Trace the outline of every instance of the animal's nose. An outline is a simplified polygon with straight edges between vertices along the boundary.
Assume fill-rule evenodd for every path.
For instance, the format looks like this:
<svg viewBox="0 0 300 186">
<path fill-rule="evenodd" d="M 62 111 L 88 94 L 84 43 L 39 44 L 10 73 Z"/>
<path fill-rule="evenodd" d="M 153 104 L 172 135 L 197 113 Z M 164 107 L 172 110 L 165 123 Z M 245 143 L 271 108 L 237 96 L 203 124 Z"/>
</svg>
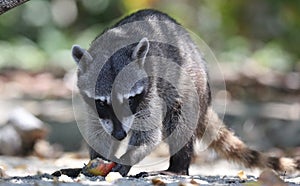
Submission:
<svg viewBox="0 0 300 186">
<path fill-rule="evenodd" d="M 116 139 L 120 141 L 124 139 L 124 137 L 125 139 L 127 135 L 125 131 L 123 130 L 119 130 L 121 131 L 114 131 L 112 132 L 112 136 L 116 138 Z"/>
</svg>

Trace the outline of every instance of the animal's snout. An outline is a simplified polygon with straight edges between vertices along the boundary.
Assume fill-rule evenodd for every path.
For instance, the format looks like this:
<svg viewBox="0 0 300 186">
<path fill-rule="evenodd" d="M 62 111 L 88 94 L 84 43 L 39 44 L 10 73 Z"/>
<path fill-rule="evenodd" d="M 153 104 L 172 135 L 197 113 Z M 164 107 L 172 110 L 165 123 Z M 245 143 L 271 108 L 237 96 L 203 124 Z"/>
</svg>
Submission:
<svg viewBox="0 0 300 186">
<path fill-rule="evenodd" d="M 124 139 L 124 137 L 125 139 L 127 135 L 125 131 L 124 130 L 120 130 L 118 131 L 114 131 L 112 132 L 112 136 L 116 138 L 116 139 L 120 141 Z"/>
</svg>

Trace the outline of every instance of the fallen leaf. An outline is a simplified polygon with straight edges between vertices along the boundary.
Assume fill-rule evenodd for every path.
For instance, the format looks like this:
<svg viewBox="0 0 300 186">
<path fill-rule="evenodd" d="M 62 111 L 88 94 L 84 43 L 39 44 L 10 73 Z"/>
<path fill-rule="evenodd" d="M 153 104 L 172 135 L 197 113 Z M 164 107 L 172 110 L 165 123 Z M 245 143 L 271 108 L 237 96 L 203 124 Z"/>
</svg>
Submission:
<svg viewBox="0 0 300 186">
<path fill-rule="evenodd" d="M 238 176 L 240 180 L 247 180 L 247 176 L 243 170 L 240 170 L 237 175 Z"/>
<path fill-rule="evenodd" d="M 158 186 L 165 186 L 166 184 L 159 178 L 154 178 L 151 180 L 153 185 Z"/>
</svg>

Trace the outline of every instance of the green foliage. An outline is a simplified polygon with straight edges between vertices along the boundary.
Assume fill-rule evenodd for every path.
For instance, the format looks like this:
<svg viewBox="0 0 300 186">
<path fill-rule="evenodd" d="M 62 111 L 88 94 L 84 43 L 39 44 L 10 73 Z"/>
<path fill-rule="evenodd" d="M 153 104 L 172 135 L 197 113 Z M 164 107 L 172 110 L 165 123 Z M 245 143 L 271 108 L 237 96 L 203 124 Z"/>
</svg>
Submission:
<svg viewBox="0 0 300 186">
<path fill-rule="evenodd" d="M 116 21 L 120 16 L 139 9 L 152 7 L 163 11 L 174 17 L 181 23 L 201 37 L 211 47 L 221 62 L 244 63 L 249 57 L 265 67 L 283 71 L 295 69 L 300 60 L 300 35 L 300 1 L 290 0 L 255 0 L 251 1 L 231 0 L 158 0 L 142 0 L 138 1 L 132 0 L 32 0 L 0 16 L 0 66 L 14 66 L 29 69 L 40 69 L 53 65 L 58 65 L 64 68 L 70 68 L 74 66 L 69 51 L 72 45 L 76 43 L 86 47 L 106 27 Z"/>
</svg>

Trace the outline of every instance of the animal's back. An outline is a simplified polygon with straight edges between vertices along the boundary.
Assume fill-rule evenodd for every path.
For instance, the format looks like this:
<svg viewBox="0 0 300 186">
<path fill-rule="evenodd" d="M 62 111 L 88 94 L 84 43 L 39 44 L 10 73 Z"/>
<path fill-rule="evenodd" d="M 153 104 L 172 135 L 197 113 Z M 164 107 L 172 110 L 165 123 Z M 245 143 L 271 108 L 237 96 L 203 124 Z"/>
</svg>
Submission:
<svg viewBox="0 0 300 186">
<path fill-rule="evenodd" d="M 145 9 L 136 12 L 130 15 L 123 18 L 115 25 L 116 27 L 124 24 L 139 21 L 169 21 L 175 23 L 179 25 L 179 23 L 177 23 L 177 21 L 168 15 L 162 12 L 156 10 L 150 9 Z"/>
<path fill-rule="evenodd" d="M 205 62 L 197 46 L 192 40 L 187 31 L 183 28 L 172 18 L 165 14 L 155 10 L 141 10 L 122 19 L 113 26 L 105 31 L 92 42 L 90 49 L 86 51 L 78 47 L 73 47 L 73 55 L 75 60 L 79 65 L 78 86 L 83 95 L 96 102 L 97 115 L 93 116 L 94 120 L 85 127 L 92 132 L 87 133 L 94 136 L 88 138 L 94 145 L 91 151 L 91 158 L 101 157 L 101 150 L 108 155 L 114 153 L 119 144 L 115 145 L 125 138 L 130 127 L 132 134 L 129 140 L 129 147 L 119 160 L 118 166 L 114 170 L 126 175 L 133 164 L 137 163 L 147 155 L 162 141 L 166 141 L 170 146 L 169 150 L 171 155 L 168 171 L 179 174 L 187 174 L 194 148 L 193 144 L 196 138 L 201 139 L 210 147 L 226 158 L 243 164 L 248 167 L 271 168 L 278 171 L 292 171 L 300 168 L 299 163 L 292 159 L 286 158 L 269 157 L 248 147 L 230 131 L 226 127 L 211 107 L 210 87 Z M 117 117 L 118 111 L 122 110 L 124 99 L 129 103 L 136 102 L 135 106 L 134 121 L 128 115 Z M 130 84 L 130 78 L 146 75 L 148 79 L 148 83 L 141 81 L 136 81 L 128 92 L 124 94 L 120 90 Z M 98 78 L 101 66 L 107 62 L 109 68 L 103 71 L 103 78 Z M 113 109 L 114 97 L 117 103 L 117 113 Z M 124 75 L 123 70 L 131 66 L 133 67 Z M 117 85 L 116 93 L 110 89 Z M 82 63 L 78 63 L 82 57 L 86 58 Z M 97 89 L 106 91 L 97 93 Z M 100 117 L 100 124 L 96 118 Z M 120 78 L 123 72 L 124 78 Z M 99 135 L 95 135 L 95 130 Z"/>
</svg>

